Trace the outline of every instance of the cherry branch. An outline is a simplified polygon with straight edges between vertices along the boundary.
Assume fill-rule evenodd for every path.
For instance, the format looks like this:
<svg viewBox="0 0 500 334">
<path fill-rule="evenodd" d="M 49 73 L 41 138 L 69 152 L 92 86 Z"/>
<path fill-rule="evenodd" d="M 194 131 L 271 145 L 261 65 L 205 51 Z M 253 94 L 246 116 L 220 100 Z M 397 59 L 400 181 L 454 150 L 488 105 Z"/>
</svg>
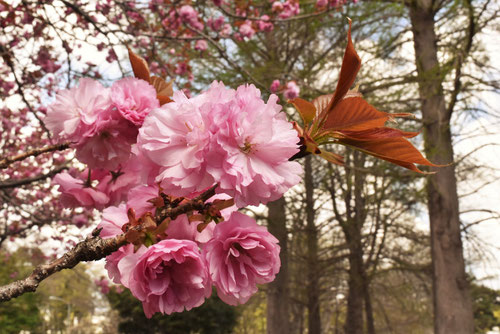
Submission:
<svg viewBox="0 0 500 334">
<path fill-rule="evenodd" d="M 0 169 L 4 169 L 8 167 L 12 163 L 17 161 L 21 161 L 31 156 L 35 157 L 41 154 L 51 152 L 58 151 L 62 151 L 67 149 L 70 147 L 70 143 L 68 142 L 66 143 L 50 145 L 41 148 L 37 148 L 12 157 L 7 157 L 1 160 L 0 161 Z"/>
<path fill-rule="evenodd" d="M 50 178 L 63 171 L 69 168 L 66 164 L 55 168 L 49 172 L 44 174 L 42 174 L 32 177 L 22 179 L 14 180 L 9 180 L 0 184 L 0 189 L 13 188 L 20 186 L 29 184 L 49 178 Z"/>
<path fill-rule="evenodd" d="M 146 227 L 142 225 L 138 225 L 133 227 L 128 231 L 113 238 L 103 239 L 99 236 L 101 229 L 95 229 L 90 236 L 80 242 L 72 249 L 59 258 L 47 264 L 40 265 L 34 269 L 30 276 L 24 279 L 16 281 L 4 286 L 0 286 L 0 302 L 4 302 L 17 297 L 27 292 L 34 292 L 42 281 L 53 274 L 64 269 L 69 269 L 75 267 L 78 263 L 99 260 L 111 254 L 128 243 L 127 238 L 127 233 L 132 230 L 135 232 L 142 232 Z M 204 202 L 215 195 L 216 184 L 195 198 L 181 204 L 174 208 L 167 208 L 160 213 L 155 220 L 157 226 L 166 218 L 174 219 L 179 215 L 187 213 L 191 211 L 204 209 L 211 204 Z"/>
</svg>

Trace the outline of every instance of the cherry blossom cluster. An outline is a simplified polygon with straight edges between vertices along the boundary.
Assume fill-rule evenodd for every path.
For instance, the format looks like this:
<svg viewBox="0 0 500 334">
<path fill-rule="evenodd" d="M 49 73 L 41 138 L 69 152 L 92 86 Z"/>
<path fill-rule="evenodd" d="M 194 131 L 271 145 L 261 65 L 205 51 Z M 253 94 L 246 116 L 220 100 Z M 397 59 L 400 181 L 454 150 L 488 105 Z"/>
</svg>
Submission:
<svg viewBox="0 0 500 334">
<path fill-rule="evenodd" d="M 299 151 L 297 133 L 286 119 L 275 95 L 264 101 L 259 90 L 252 85 L 243 85 L 234 90 L 217 81 L 198 96 L 189 98 L 181 91 L 175 92 L 171 101 L 160 106 L 154 86 L 138 78 L 126 78 L 115 82 L 110 89 L 91 79 L 81 79 L 78 86 L 57 93 L 55 101 L 47 107 L 46 125 L 58 139 L 71 142 L 77 158 L 88 167 L 81 172 L 74 169 L 58 174 L 54 179 L 61 193 L 61 203 L 68 208 L 82 207 L 103 210 L 100 234 L 102 238 L 112 238 L 127 232 L 134 226 L 155 218 L 167 203 L 185 203 L 212 187 L 217 194 L 206 202 L 206 206 L 159 222 L 108 257 L 106 267 L 110 278 L 116 283 L 125 286 L 143 303 L 145 314 L 150 317 L 157 312 L 170 314 L 201 305 L 215 287 L 220 298 L 230 305 L 244 303 L 258 290 L 256 285 L 271 282 L 280 269 L 278 240 L 252 218 L 237 211 L 241 207 L 263 203 L 278 199 L 291 187 L 299 182 L 302 171 L 300 164 L 288 160 Z"/>
</svg>

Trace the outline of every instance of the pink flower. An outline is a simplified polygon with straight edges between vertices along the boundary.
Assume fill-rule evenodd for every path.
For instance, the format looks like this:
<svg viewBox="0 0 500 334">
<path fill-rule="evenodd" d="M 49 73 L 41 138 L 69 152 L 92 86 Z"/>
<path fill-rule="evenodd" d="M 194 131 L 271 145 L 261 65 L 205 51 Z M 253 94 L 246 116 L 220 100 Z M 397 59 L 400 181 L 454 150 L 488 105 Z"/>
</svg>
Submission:
<svg viewBox="0 0 500 334">
<path fill-rule="evenodd" d="M 315 6 L 319 8 L 326 7 L 328 4 L 328 0 L 317 0 L 316 4 Z"/>
<path fill-rule="evenodd" d="M 127 287 L 129 287 L 129 280 L 131 271 L 140 256 L 146 251 L 146 247 L 142 246 L 134 253 L 134 245 L 128 244 L 119 249 L 117 251 L 106 257 L 106 262 L 105 269 L 107 270 L 109 278 L 116 284 L 122 284 Z M 128 221 L 127 211 L 125 204 L 122 204 L 117 207 L 110 207 L 103 210 L 103 214 L 100 222 L 97 228 L 101 228 L 100 237 L 104 239 L 112 238 L 123 233 L 122 228 Z"/>
<path fill-rule="evenodd" d="M 218 191 L 234 197 L 236 206 L 256 205 L 277 199 L 292 186 L 300 182 L 302 170 L 299 164 L 288 160 L 292 156 L 298 152 L 297 140 L 297 133 L 286 119 L 286 115 L 280 112 L 281 106 L 277 104 L 277 96 L 271 95 L 267 103 L 262 100 L 259 90 L 252 85 L 239 87 L 232 98 L 226 103 L 212 110 L 210 117 L 214 126 L 210 129 L 214 132 L 211 148 L 207 155 L 207 170 L 220 185 Z M 215 89 L 213 84 L 211 90 Z"/>
<path fill-rule="evenodd" d="M 94 135 L 83 139 L 75 146 L 76 150 L 76 156 L 81 162 L 85 163 L 91 168 L 101 168 L 111 170 L 117 169 L 119 165 L 127 161 L 131 153 L 131 146 L 135 143 L 138 131 L 136 126 L 121 117 L 115 109 L 111 112 L 100 115 L 95 125 Z"/>
<path fill-rule="evenodd" d="M 251 23 L 252 22 L 247 21 L 239 27 L 239 31 L 241 35 L 241 36 L 245 37 L 252 38 L 255 33 L 255 30 L 252 28 Z"/>
<path fill-rule="evenodd" d="M 120 80 L 114 83 L 111 88 L 111 99 L 114 106 L 123 117 L 131 122 L 138 127 L 141 126 L 147 114 L 153 109 L 159 107 L 159 103 L 156 97 L 156 91 L 150 84 L 145 81 L 136 78 L 129 77 Z"/>
<path fill-rule="evenodd" d="M 121 204 L 120 206 L 116 207 L 109 207 L 103 210 L 101 221 L 98 225 L 98 228 L 101 228 L 100 237 L 104 239 L 114 237 L 123 233 L 122 226 L 128 222 L 128 218 L 125 204 Z"/>
<path fill-rule="evenodd" d="M 48 128 L 58 137 L 79 143 L 87 137 L 92 136 L 95 132 L 95 124 L 99 115 L 110 108 L 111 102 L 109 95 L 109 90 L 96 81 L 88 78 L 84 78 L 79 81 L 79 86 L 70 89 L 58 91 L 55 102 L 48 106 L 47 114 L 44 121 Z"/>
<path fill-rule="evenodd" d="M 211 293 L 211 286 L 207 268 L 205 262 L 199 252 L 197 244 L 192 241 L 186 240 L 166 239 L 148 248 L 146 252 L 141 255 L 130 276 L 129 287 L 134 296 L 143 302 L 145 314 L 149 319 L 156 312 L 167 314 L 189 310 L 202 304 Z"/>
<path fill-rule="evenodd" d="M 215 31 L 219 31 L 223 25 L 224 23 L 224 16 L 220 16 L 216 19 L 209 19 L 207 22 L 208 26 L 213 30 Z"/>
<path fill-rule="evenodd" d="M 76 178 L 65 172 L 57 174 L 53 179 L 53 183 L 59 185 L 59 191 L 62 193 L 60 199 L 62 205 L 67 208 L 83 207 L 91 209 L 94 208 L 101 210 L 109 203 L 109 197 L 103 192 L 85 184 L 87 175 L 87 170 L 80 174 L 80 178 Z"/>
<path fill-rule="evenodd" d="M 231 34 L 232 30 L 232 28 L 230 24 L 226 23 L 225 25 L 224 23 L 222 30 L 220 31 L 220 35 L 225 38 L 226 38 Z"/>
<path fill-rule="evenodd" d="M 276 93 L 278 91 L 281 84 L 279 80 L 278 81 L 277 79 L 273 81 L 270 87 L 270 91 L 273 93 Z"/>
<path fill-rule="evenodd" d="M 123 201 L 127 201 L 129 190 L 141 183 L 140 177 L 137 176 L 141 171 L 141 165 L 129 163 L 116 172 L 108 172 L 106 178 L 101 180 L 97 188 L 107 194 L 110 200 L 108 205 L 117 205 Z"/>
<path fill-rule="evenodd" d="M 150 113 L 139 132 L 137 147 L 146 157 L 161 168 L 156 180 L 166 192 L 175 196 L 185 196 L 205 189 L 214 184 L 214 180 L 206 171 L 206 164 L 204 160 L 205 151 L 208 147 L 210 137 L 201 108 L 206 103 L 206 94 L 202 94 L 194 98 L 189 99 L 181 92 L 176 92 L 173 97 L 174 102 L 166 104 Z"/>
<path fill-rule="evenodd" d="M 183 5 L 179 10 L 179 14 L 182 19 L 188 21 L 190 21 L 197 18 L 198 14 L 195 9 L 191 6 L 187 5 Z"/>
<path fill-rule="evenodd" d="M 131 208 L 134 209 L 137 218 L 142 216 L 147 212 L 155 213 L 155 209 L 154 204 L 148 201 L 157 197 L 159 192 L 157 185 L 150 185 L 146 186 L 144 185 L 140 185 L 130 190 L 128 194 L 127 210 Z"/>
<path fill-rule="evenodd" d="M 298 86 L 295 81 L 291 81 L 287 83 L 286 86 L 284 93 L 284 97 L 287 99 L 292 99 L 298 96 L 300 92 L 300 88 Z"/>
<path fill-rule="evenodd" d="M 202 232 L 198 232 L 197 227 L 201 222 L 198 221 L 190 222 L 187 215 L 183 214 L 178 217 L 174 220 L 170 222 L 168 227 L 165 233 L 169 239 L 178 239 L 189 240 L 194 241 L 198 243 L 204 243 L 210 240 L 214 229 L 216 224 L 213 222 L 209 223 Z"/>
<path fill-rule="evenodd" d="M 269 23 L 269 16 L 267 15 L 263 15 L 262 17 L 261 15 L 261 20 L 257 22 L 258 27 L 259 31 L 262 31 L 269 32 L 273 30 L 274 26 L 270 21 Z"/>
<path fill-rule="evenodd" d="M 269 233 L 265 227 L 257 225 L 254 219 L 238 212 L 234 212 L 229 220 L 216 225 L 213 238 L 203 247 L 203 253 L 209 265 L 210 276 L 216 286 L 218 296 L 225 302 L 231 305 L 244 304 L 258 290 L 256 285 L 273 281 L 280 268 L 280 264 L 278 240 Z"/>
<path fill-rule="evenodd" d="M 208 46 L 207 42 L 204 40 L 198 40 L 195 45 L 195 50 L 202 51 L 206 50 Z"/>
<path fill-rule="evenodd" d="M 297 0 L 287 0 L 283 5 L 283 9 L 279 15 L 279 18 L 284 19 L 288 18 L 292 16 L 298 15 L 300 11 L 299 4 Z"/>
<path fill-rule="evenodd" d="M 240 86 L 237 91 L 225 88 L 223 84 L 214 82 L 208 91 L 194 98 L 189 99 L 177 92 L 174 96 L 174 102 L 165 105 L 151 112 L 140 131 L 137 147 L 148 159 L 159 166 L 159 174 L 156 178 L 165 192 L 177 196 L 188 196 L 201 191 L 218 182 L 220 186 L 217 191 L 234 197 L 236 205 L 240 207 L 250 204 L 264 203 L 278 198 L 288 189 L 299 182 L 302 169 L 298 163 L 287 160 L 298 151 L 298 138 L 290 123 L 286 121 L 284 113 L 279 113 L 281 107 L 276 103 L 277 97 L 272 95 L 267 104 L 260 98 L 260 91 L 253 86 Z"/>
<path fill-rule="evenodd" d="M 284 8 L 282 3 L 278 1 L 272 4 L 272 11 L 275 12 L 279 12 L 283 10 L 283 8 Z"/>
</svg>

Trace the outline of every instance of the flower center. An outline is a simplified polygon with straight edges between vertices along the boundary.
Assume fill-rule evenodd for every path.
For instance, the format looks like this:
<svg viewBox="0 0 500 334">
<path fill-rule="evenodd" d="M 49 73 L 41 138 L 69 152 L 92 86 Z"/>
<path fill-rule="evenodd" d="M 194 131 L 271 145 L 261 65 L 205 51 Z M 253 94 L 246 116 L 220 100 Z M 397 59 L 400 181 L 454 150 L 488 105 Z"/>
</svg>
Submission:
<svg viewBox="0 0 500 334">
<path fill-rule="evenodd" d="M 252 152 L 253 145 L 249 142 L 249 138 L 247 138 L 246 137 L 245 142 L 243 147 L 240 147 L 240 149 L 243 153 L 248 154 Z"/>
</svg>

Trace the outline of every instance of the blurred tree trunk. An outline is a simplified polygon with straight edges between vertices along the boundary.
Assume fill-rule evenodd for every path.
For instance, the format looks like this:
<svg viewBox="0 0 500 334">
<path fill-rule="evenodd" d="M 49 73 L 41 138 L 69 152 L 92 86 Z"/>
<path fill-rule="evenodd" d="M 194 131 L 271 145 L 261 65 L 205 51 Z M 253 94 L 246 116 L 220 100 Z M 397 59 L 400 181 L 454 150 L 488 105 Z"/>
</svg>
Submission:
<svg viewBox="0 0 500 334">
<path fill-rule="evenodd" d="M 346 168 L 347 181 L 346 188 L 344 195 L 344 200 L 346 208 L 346 220 L 338 219 L 345 237 L 349 251 L 348 259 L 349 263 L 348 295 L 347 300 L 348 306 L 345 327 L 346 333 L 360 334 L 364 333 L 363 309 L 365 311 L 367 328 L 367 332 L 371 334 L 375 333 L 373 317 L 373 313 L 369 291 L 369 282 L 366 273 L 365 263 L 363 259 L 364 251 L 362 239 L 362 229 L 367 216 L 366 204 L 363 194 L 365 175 L 361 171 Z M 363 169 L 366 157 L 358 152 L 353 152 L 353 164 L 355 168 Z"/>
<path fill-rule="evenodd" d="M 273 282 L 269 283 L 267 287 L 267 334 L 282 333 L 290 333 L 289 314 L 289 300 L 288 281 L 289 277 L 288 264 L 288 246 L 286 222 L 285 199 L 282 197 L 276 201 L 268 203 L 268 230 L 278 239 L 281 248 L 280 253 L 281 266 L 280 271 Z"/>
<path fill-rule="evenodd" d="M 311 157 L 310 155 L 305 158 L 305 177 L 306 199 L 306 233 L 307 255 L 307 298 L 308 320 L 308 334 L 321 334 L 320 303 L 319 298 L 320 294 L 319 287 L 318 245 L 318 240 L 317 229 L 315 223 L 314 194 L 314 189 L 311 162 Z"/>
<path fill-rule="evenodd" d="M 466 277 L 460 229 L 459 210 L 455 172 L 454 165 L 439 168 L 436 174 L 429 176 L 427 186 L 427 196 L 431 230 L 431 245 L 433 269 L 434 325 L 436 334 L 463 333 L 474 333 L 473 314 L 468 282 Z M 453 162 L 453 151 L 450 124 L 452 108 L 446 108 L 442 83 L 442 72 L 438 61 L 437 42 L 435 31 L 435 4 L 429 0 L 414 1 L 409 7 L 414 41 L 417 69 L 419 77 L 419 93 L 421 99 L 424 131 L 425 149 L 427 157 L 436 164 L 448 164 Z"/>
</svg>

